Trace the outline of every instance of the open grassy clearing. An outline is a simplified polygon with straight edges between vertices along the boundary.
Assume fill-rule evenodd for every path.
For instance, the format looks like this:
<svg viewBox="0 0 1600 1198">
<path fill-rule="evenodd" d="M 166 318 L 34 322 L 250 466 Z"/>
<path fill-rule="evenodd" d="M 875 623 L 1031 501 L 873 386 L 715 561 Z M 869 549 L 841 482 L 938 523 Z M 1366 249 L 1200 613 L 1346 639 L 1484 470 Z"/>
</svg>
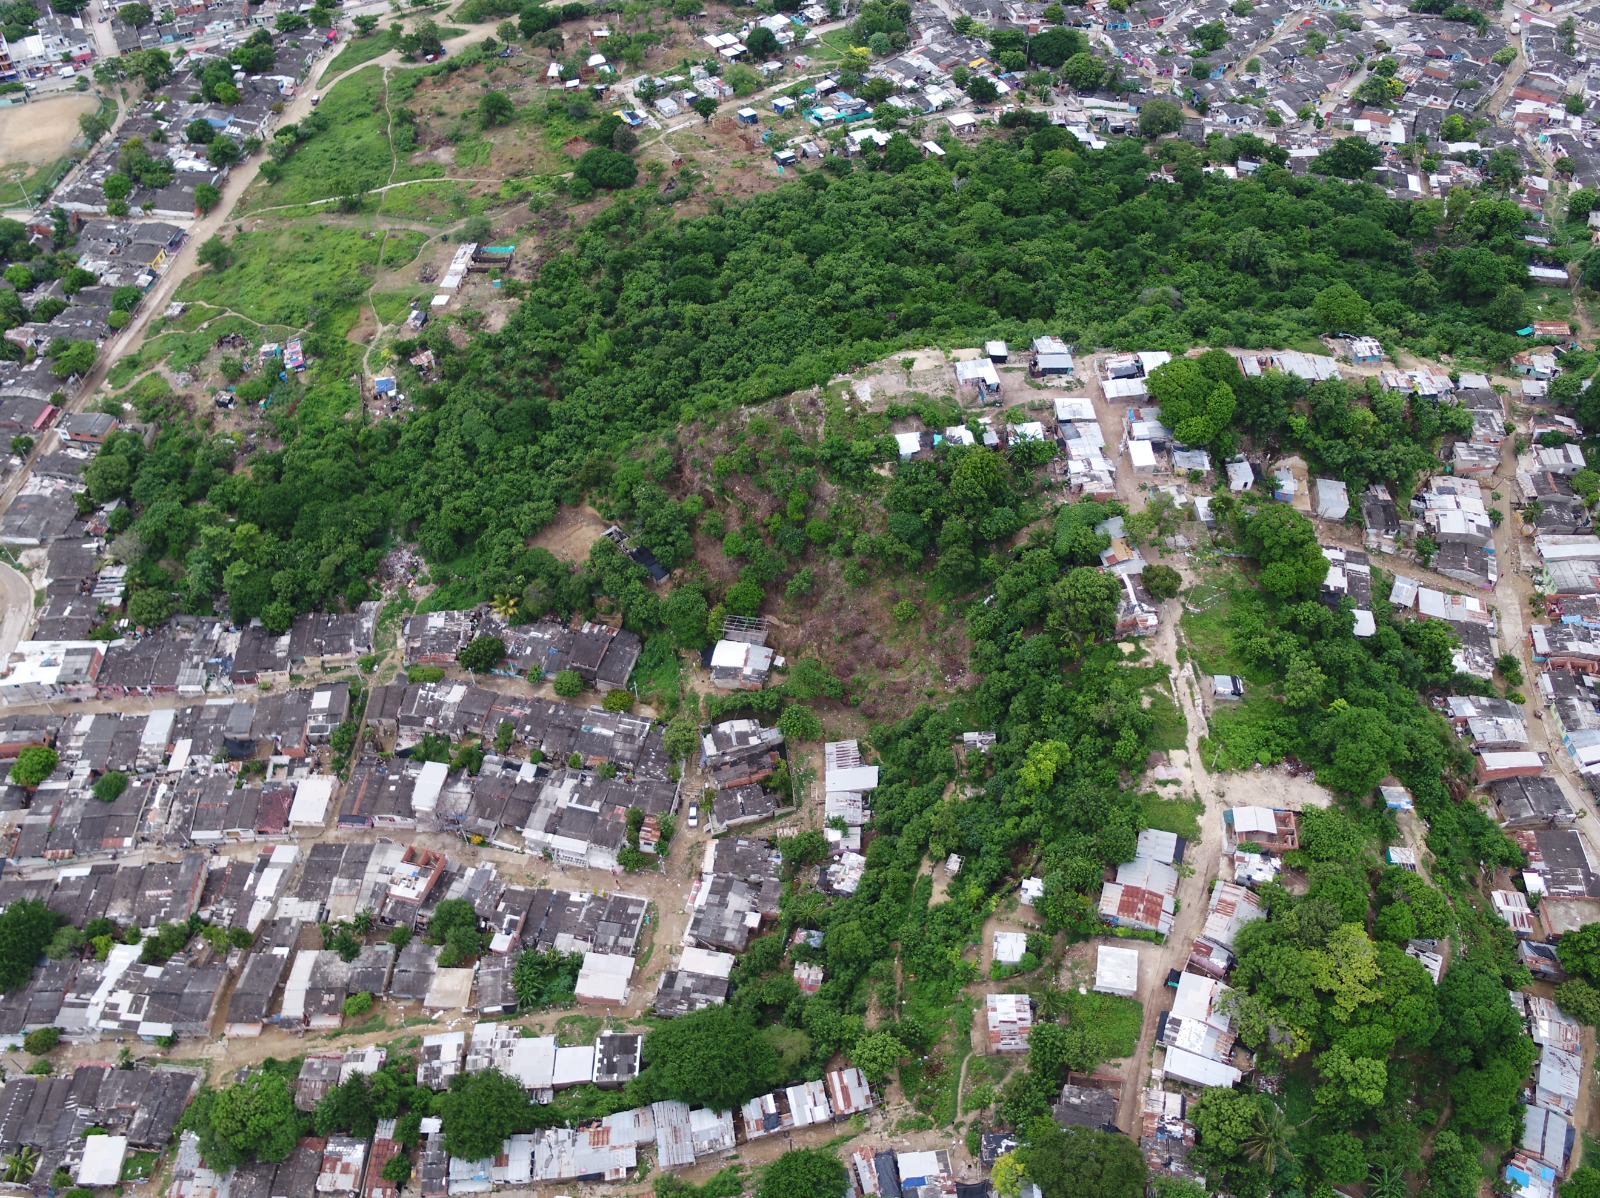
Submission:
<svg viewBox="0 0 1600 1198">
<path fill-rule="evenodd" d="M 323 72 L 330 79 L 373 60 L 392 50 L 397 50 L 399 46 L 399 35 L 390 28 L 380 28 L 370 35 L 351 39 Z"/>
<path fill-rule="evenodd" d="M 232 241 L 235 262 L 223 272 L 205 270 L 192 275 L 178 293 L 178 299 L 229 306 L 241 315 L 260 323 L 304 327 L 317 323 L 331 311 L 350 307 L 361 301 L 380 265 L 402 265 L 412 260 L 426 239 L 423 234 L 402 230 L 391 233 L 386 241 L 363 235 L 346 226 L 299 222 L 283 227 L 241 234 Z M 387 262 L 380 264 L 380 245 Z"/>
<path fill-rule="evenodd" d="M 1151 793 L 1140 795 L 1142 826 L 1173 833 L 1191 842 L 1196 842 L 1201 838 L 1200 817 L 1204 809 L 1204 803 L 1198 799 L 1174 799 Z"/>
</svg>

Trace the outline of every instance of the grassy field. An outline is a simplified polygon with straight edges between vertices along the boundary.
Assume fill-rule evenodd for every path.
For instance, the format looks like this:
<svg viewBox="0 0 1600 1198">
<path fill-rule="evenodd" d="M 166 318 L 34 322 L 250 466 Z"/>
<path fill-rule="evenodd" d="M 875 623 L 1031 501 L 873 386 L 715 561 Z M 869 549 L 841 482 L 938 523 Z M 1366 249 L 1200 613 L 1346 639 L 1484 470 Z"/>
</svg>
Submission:
<svg viewBox="0 0 1600 1198">
<path fill-rule="evenodd" d="M 362 298 L 379 266 L 380 239 L 363 239 L 345 226 L 304 223 L 240 234 L 231 241 L 235 262 L 220 272 L 208 268 L 192 275 L 178 292 L 178 300 L 203 302 L 230 308 L 256 323 L 303 328 L 317 323 L 333 312 L 353 308 Z M 424 234 L 402 230 L 391 233 L 383 252 L 389 265 L 402 264 L 414 258 L 425 239 Z"/>
<path fill-rule="evenodd" d="M 369 36 L 354 39 L 346 43 L 345 47 L 332 61 L 324 74 L 331 80 L 346 71 L 362 65 L 398 47 L 400 36 L 390 29 L 379 29 Z"/>
<path fill-rule="evenodd" d="M 471 195 L 466 187 L 458 183 L 421 181 L 404 187 L 394 188 L 383 193 L 378 211 L 381 215 L 401 219 L 452 224 L 467 216 L 483 211 L 487 205 L 485 201 Z"/>
<path fill-rule="evenodd" d="M 1108 1045 L 1108 1061 L 1132 1056 L 1136 1049 L 1143 1018 L 1143 1006 L 1138 1000 L 1094 992 L 1082 993 L 1071 991 L 1066 994 L 1067 1008 L 1065 1020 L 1068 1024 L 1083 1023 L 1096 1027 L 1105 1037 Z"/>
<path fill-rule="evenodd" d="M 401 163 L 397 169 L 389 127 L 389 105 L 398 107 L 409 93 L 410 72 L 393 72 L 386 87 L 383 69 L 373 66 L 358 71 L 325 94 L 317 112 L 328 119 L 329 127 L 302 143 L 280 169 L 278 180 L 247 195 L 241 205 L 241 212 L 328 199 L 371 190 L 390 182 L 391 173 L 395 181 L 442 176 L 442 165 Z"/>
<path fill-rule="evenodd" d="M 1295 740 L 1297 731 L 1294 719 L 1283 705 L 1270 695 L 1258 693 L 1248 695 L 1243 701 L 1218 707 L 1211 715 L 1209 734 L 1201 739 L 1200 748 L 1206 768 L 1216 770 L 1233 770 L 1246 769 L 1256 764 L 1269 765 L 1282 760 Z"/>
<path fill-rule="evenodd" d="M 1142 826 L 1173 833 L 1192 842 L 1199 841 L 1201 834 L 1199 819 L 1205 807 L 1201 800 L 1167 799 L 1152 793 L 1147 793 L 1140 796 L 1142 807 Z"/>
<path fill-rule="evenodd" d="M 1182 711 L 1169 694 L 1162 690 L 1153 690 L 1150 694 L 1147 709 L 1155 720 L 1155 726 L 1152 736 L 1152 747 L 1165 752 L 1184 748 L 1187 740 L 1187 721 Z"/>
</svg>

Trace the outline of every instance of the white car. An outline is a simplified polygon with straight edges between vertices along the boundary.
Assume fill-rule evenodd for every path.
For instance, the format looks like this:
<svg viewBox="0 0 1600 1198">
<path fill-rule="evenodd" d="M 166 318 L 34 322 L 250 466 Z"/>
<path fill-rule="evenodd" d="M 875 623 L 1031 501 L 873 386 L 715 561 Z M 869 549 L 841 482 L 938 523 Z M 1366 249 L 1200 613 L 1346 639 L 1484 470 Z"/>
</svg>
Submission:
<svg viewBox="0 0 1600 1198">
<path fill-rule="evenodd" d="M 697 828 L 699 824 L 699 809 L 698 804 L 692 804 L 688 807 L 688 826 L 691 828 Z"/>
</svg>

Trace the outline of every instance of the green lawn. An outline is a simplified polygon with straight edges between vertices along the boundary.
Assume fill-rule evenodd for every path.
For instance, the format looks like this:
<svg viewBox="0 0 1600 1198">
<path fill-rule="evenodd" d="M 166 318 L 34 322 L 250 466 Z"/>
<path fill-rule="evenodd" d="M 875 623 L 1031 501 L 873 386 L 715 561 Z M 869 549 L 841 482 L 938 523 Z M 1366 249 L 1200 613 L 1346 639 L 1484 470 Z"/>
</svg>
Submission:
<svg viewBox="0 0 1600 1198">
<path fill-rule="evenodd" d="M 364 64 L 398 47 L 400 37 L 390 29 L 379 29 L 369 36 L 356 38 L 347 42 L 344 48 L 333 60 L 322 76 L 331 80 L 348 70 Z"/>
<path fill-rule="evenodd" d="M 599 1016 L 577 1015 L 569 1015 L 556 1022 L 554 1032 L 559 1045 L 568 1047 L 592 1044 L 603 1027 L 603 1021 Z"/>
<path fill-rule="evenodd" d="M 468 215 L 483 211 L 487 205 L 483 200 L 472 197 L 465 185 L 451 182 L 422 181 L 403 187 L 392 188 L 382 194 L 379 210 L 382 215 L 410 220 L 437 221 L 444 225 L 452 224 Z"/>
</svg>

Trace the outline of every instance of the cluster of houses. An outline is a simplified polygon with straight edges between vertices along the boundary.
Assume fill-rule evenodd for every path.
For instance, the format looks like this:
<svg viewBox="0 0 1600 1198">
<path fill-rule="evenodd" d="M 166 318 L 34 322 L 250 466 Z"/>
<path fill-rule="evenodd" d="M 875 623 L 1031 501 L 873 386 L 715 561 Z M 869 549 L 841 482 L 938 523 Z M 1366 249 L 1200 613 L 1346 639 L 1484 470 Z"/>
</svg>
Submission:
<svg viewBox="0 0 1600 1198">
<path fill-rule="evenodd" d="M 1520 1198 L 1552 1198 L 1560 1178 L 1566 1173 L 1576 1137 L 1573 1124 L 1582 1074 L 1581 1024 L 1561 1012 L 1552 1000 L 1515 990 L 1510 995 L 1539 1053 L 1527 1088 L 1532 1100 L 1524 1106 L 1522 1135 L 1504 1166 L 1505 1191 Z"/>
<path fill-rule="evenodd" d="M 439 1117 L 423 1118 L 414 1179 L 405 1188 L 426 1198 L 485 1193 L 499 1187 L 558 1182 L 627 1181 L 645 1165 L 640 1153 L 653 1151 L 656 1168 L 673 1169 L 732 1155 L 740 1145 L 786 1130 L 829 1123 L 872 1109 L 873 1097 L 859 1069 L 847 1068 L 751 1101 L 738 1111 L 714 1111 L 667 1100 L 625 1110 L 575 1128 L 555 1128 L 510 1136 L 495 1157 L 473 1161 L 446 1153 Z M 316 1193 L 381 1198 L 397 1198 L 399 1188 L 381 1176 L 385 1163 L 405 1150 L 397 1141 L 395 1119 L 380 1120 L 371 1141 L 344 1135 L 305 1138 L 283 1162 L 252 1162 L 220 1177 L 202 1164 L 192 1132 L 181 1138 L 169 1198 L 214 1198 L 242 1194 L 257 1198 Z M 520 1029 L 501 1024 L 477 1024 L 470 1031 L 426 1038 L 417 1084 L 441 1090 L 455 1074 L 495 1067 L 522 1082 L 537 1101 L 548 1101 L 553 1090 L 581 1083 L 617 1089 L 638 1073 L 642 1036 L 634 1033 L 601 1034 L 593 1046 L 558 1047 L 554 1037 L 523 1037 Z M 308 1111 L 328 1089 L 356 1075 L 375 1073 L 386 1061 L 385 1049 L 375 1047 L 347 1053 L 310 1056 L 304 1061 L 296 1093 L 297 1106 Z M 910 1168 L 916 1154 L 902 1154 Z"/>
<path fill-rule="evenodd" d="M 201 1071 L 171 1067 L 125 1070 L 106 1062 L 81 1064 L 70 1073 L 49 1077 L 21 1076 L 8 1081 L 0 1092 L 0 1150 L 8 1161 L 32 1162 L 32 1174 L 13 1179 L 37 1192 L 47 1192 L 57 1170 L 65 1170 L 79 1187 L 117 1186 L 123 1180 L 123 1166 L 130 1152 L 162 1151 L 167 1146 L 178 1123 L 203 1080 Z M 25 1147 L 35 1150 L 36 1158 L 18 1152 Z"/>
<path fill-rule="evenodd" d="M 1288 169 L 1303 174 L 1343 129 L 1380 148 L 1379 183 L 1395 198 L 1438 197 L 1485 181 L 1484 162 L 1496 149 L 1512 148 L 1525 177 L 1512 196 L 1532 217 L 1541 217 L 1551 188 L 1530 141 L 1553 141 L 1584 186 L 1600 182 L 1588 116 L 1568 114 L 1564 100 L 1574 90 L 1592 97 L 1600 87 L 1590 82 L 1584 49 L 1600 39 L 1600 20 L 1592 9 L 1571 13 L 1577 27 L 1569 36 L 1558 16 L 1529 13 L 1485 29 L 1388 5 L 1353 16 L 1338 5 L 1307 9 L 1279 3 L 1257 4 L 1240 16 L 1223 0 L 1184 5 L 1174 0 L 1148 0 L 1132 14 L 1096 0 L 1070 16 L 1133 90 L 1077 92 L 1063 82 L 1048 101 L 1050 119 L 1096 149 L 1105 135 L 1133 132 L 1142 106 L 1156 97 L 1179 97 L 1203 115 L 1185 120 L 1181 135 L 1202 144 L 1209 134 L 1249 132 L 1283 151 Z M 1018 28 L 1035 35 L 1046 28 L 1040 3 L 944 7 L 923 1 L 913 5 L 913 42 L 869 70 L 895 88 L 883 105 L 921 116 L 957 104 L 944 118 L 958 138 L 977 134 L 981 116 L 963 100 L 953 78 L 957 69 L 990 79 L 1003 105 L 1024 90 L 1023 78 L 1000 64 L 985 38 L 990 28 Z M 805 110 L 822 127 L 867 119 L 871 110 L 844 111 L 827 96 L 806 95 Z M 1498 111 L 1479 113 L 1509 70 L 1510 51 L 1521 55 L 1527 68 Z M 1381 95 L 1362 87 L 1379 61 L 1394 63 Z M 1231 176 L 1248 174 L 1262 164 L 1244 160 L 1216 168 Z M 962 7 L 981 24 L 966 35 L 953 25 Z M 726 57 L 743 52 L 738 34 L 713 48 Z M 1425 162 L 1407 151 L 1425 138 L 1429 146 Z M 928 142 L 924 153 L 943 154 L 937 142 Z M 1313 125 L 1312 113 L 1325 117 L 1325 128 Z"/>
<path fill-rule="evenodd" d="M 206 1037 L 220 1014 L 228 1036 L 258 1036 L 268 1025 L 290 1030 L 331 1031 L 343 1025 L 345 1000 L 359 994 L 418 1004 L 425 1010 L 500 1014 L 517 1007 L 510 976 L 516 953 L 528 950 L 582 955 L 577 1001 L 609 1007 L 624 1002 L 648 907 L 641 897 L 509 884 L 489 864 L 463 868 L 438 851 L 381 839 L 374 842 L 273 845 L 250 859 L 193 852 L 171 862 L 74 865 L 9 873 L 0 889 L 0 903 L 37 899 L 79 929 L 100 918 L 148 933 L 197 918 L 219 929 L 241 929 L 254 935 L 249 953 L 199 936 L 162 964 L 143 962 L 139 944 L 114 943 L 100 959 L 69 955 L 37 967 L 28 984 L 0 1000 L 0 1035 L 14 1043 L 31 1031 L 54 1025 L 70 1039 Z M 369 913 L 379 926 L 425 929 L 440 900 L 470 901 L 491 936 L 489 953 L 475 967 L 441 964 L 441 948 L 416 937 L 399 950 L 388 942 L 363 946 L 349 959 L 324 946 L 318 927 Z M 236 981 L 219 1008 L 228 978 Z"/>
</svg>

